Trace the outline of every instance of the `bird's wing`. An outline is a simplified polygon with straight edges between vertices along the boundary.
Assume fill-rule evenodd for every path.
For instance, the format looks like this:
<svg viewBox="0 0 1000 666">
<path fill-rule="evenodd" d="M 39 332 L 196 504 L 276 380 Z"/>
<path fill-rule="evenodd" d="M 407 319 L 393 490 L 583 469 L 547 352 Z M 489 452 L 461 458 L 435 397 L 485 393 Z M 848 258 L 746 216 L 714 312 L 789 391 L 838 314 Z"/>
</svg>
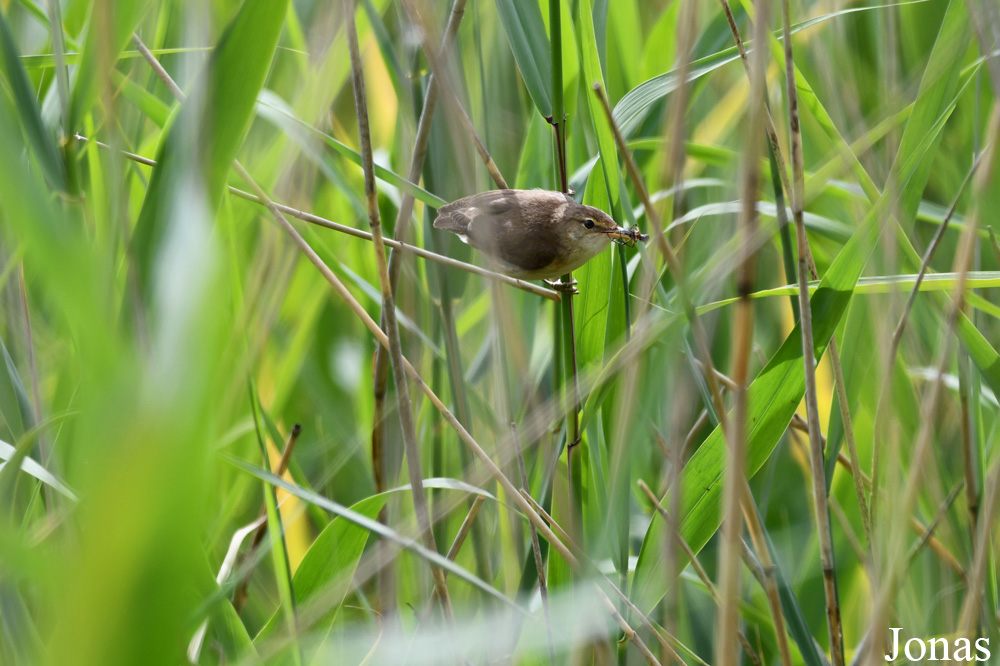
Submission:
<svg viewBox="0 0 1000 666">
<path fill-rule="evenodd" d="M 519 208 L 518 201 L 513 197 L 503 197 L 491 201 L 477 210 L 471 218 L 466 234 L 471 245 L 488 255 L 522 271 L 537 271 L 550 265 L 558 257 L 560 250 L 559 243 L 548 230 L 526 220 Z"/>
<path fill-rule="evenodd" d="M 462 237 L 465 241 L 469 235 L 469 227 L 473 219 L 483 214 L 492 215 L 503 215 L 516 207 L 517 201 L 515 192 L 510 190 L 495 190 L 468 196 L 445 205 L 438 209 L 438 215 L 434 222 L 434 227 L 455 233 Z"/>
</svg>

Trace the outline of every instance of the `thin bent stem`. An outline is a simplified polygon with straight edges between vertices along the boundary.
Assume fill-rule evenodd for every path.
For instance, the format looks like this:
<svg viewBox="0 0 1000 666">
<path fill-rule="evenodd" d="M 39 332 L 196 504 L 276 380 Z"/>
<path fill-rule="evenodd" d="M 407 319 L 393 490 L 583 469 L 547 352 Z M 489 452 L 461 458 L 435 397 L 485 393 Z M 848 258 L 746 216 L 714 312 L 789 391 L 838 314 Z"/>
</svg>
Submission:
<svg viewBox="0 0 1000 666">
<path fill-rule="evenodd" d="M 476 495 L 471 501 L 469 510 L 454 539 L 446 555 L 447 559 L 454 562 L 461 548 L 474 524 L 479 511 L 485 499 L 485 495 Z M 432 593 L 423 613 L 425 617 L 429 615 L 434 601 L 436 597 L 436 588 Z"/>
</svg>

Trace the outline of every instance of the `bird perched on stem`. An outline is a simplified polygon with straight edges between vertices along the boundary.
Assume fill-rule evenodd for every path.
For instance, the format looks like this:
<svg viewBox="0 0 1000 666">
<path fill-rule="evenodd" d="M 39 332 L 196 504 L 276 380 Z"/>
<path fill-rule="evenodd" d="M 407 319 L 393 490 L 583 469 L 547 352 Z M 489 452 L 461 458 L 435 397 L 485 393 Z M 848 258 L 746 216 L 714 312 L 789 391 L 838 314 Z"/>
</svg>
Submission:
<svg viewBox="0 0 1000 666">
<path fill-rule="evenodd" d="M 594 207 L 581 204 L 562 192 L 535 190 L 499 190 L 484 192 L 457 200 L 440 208 L 433 227 L 455 233 L 462 240 L 483 253 L 495 270 L 518 279 L 541 279 L 554 288 L 572 292 L 575 281 L 565 284 L 553 280 L 578 268 L 605 249 L 613 241 L 632 245 L 637 241 L 649 240 L 647 235 L 620 226 L 606 213 Z"/>
</svg>

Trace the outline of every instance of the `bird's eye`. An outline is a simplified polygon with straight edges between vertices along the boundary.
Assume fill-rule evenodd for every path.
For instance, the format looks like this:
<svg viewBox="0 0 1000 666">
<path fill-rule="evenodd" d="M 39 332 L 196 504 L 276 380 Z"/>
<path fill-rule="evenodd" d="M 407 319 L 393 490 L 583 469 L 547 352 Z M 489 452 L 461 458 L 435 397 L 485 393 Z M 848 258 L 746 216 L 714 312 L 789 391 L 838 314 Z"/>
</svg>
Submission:
<svg viewBox="0 0 1000 666">
<path fill-rule="evenodd" d="M 585 228 L 589 229 L 593 229 L 595 225 L 594 221 L 593 220 L 588 218 L 583 221 Z"/>
</svg>

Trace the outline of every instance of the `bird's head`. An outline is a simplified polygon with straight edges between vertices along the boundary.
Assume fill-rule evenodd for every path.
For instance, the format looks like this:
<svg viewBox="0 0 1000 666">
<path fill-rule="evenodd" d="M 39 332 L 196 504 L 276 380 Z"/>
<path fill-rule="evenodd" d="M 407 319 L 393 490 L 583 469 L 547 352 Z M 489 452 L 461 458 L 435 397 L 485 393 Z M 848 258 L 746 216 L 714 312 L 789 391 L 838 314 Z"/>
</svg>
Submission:
<svg viewBox="0 0 1000 666">
<path fill-rule="evenodd" d="M 570 245 L 577 246 L 592 256 L 603 250 L 609 242 L 616 240 L 630 244 L 647 238 L 639 233 L 620 226 L 605 212 L 595 207 L 579 204 L 575 204 L 566 207 L 558 222 L 562 233 Z"/>
</svg>

